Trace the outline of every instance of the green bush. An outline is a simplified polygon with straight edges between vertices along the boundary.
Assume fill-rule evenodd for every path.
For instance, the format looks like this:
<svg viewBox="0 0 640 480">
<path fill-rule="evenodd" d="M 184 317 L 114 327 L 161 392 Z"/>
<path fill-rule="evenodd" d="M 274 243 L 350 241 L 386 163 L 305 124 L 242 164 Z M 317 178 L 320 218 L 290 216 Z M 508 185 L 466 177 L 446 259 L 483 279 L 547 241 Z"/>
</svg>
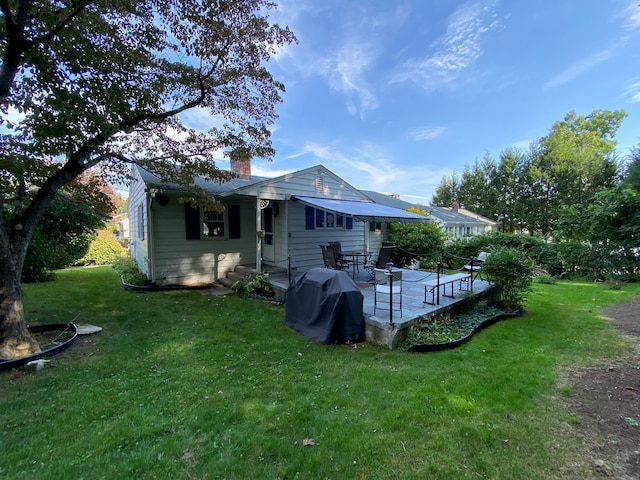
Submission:
<svg viewBox="0 0 640 480">
<path fill-rule="evenodd" d="M 115 237 L 114 234 L 106 230 L 98 230 L 96 236 L 90 245 L 87 254 L 77 262 L 80 265 L 103 265 L 112 264 L 121 257 L 126 254 L 126 250 Z"/>
<path fill-rule="evenodd" d="M 138 265 L 135 259 L 128 255 L 120 257 L 113 262 L 113 268 L 126 284 L 142 286 L 148 284 L 148 277 L 139 271 Z"/>
<path fill-rule="evenodd" d="M 251 294 L 261 296 L 268 298 L 273 298 L 275 294 L 270 282 L 269 275 L 265 273 L 263 274 L 259 274 L 252 276 L 248 276 L 235 282 L 231 287 L 233 291 L 240 295 L 245 294 Z"/>
<path fill-rule="evenodd" d="M 533 263 L 528 256 L 521 248 L 507 247 L 501 247 L 493 250 L 482 266 L 482 272 L 490 282 L 494 283 L 499 288 L 502 302 L 504 307 L 509 310 L 517 310 L 523 308 L 527 299 L 526 296 L 531 289 L 533 269 Z"/>
<path fill-rule="evenodd" d="M 397 265 L 406 265 L 413 259 L 419 259 L 422 264 L 435 266 L 435 262 L 439 257 L 444 245 L 445 236 L 441 228 L 433 222 L 427 223 L 393 223 L 391 229 L 387 236 L 386 240 L 394 243 L 398 248 L 394 250 L 393 262 Z"/>
</svg>

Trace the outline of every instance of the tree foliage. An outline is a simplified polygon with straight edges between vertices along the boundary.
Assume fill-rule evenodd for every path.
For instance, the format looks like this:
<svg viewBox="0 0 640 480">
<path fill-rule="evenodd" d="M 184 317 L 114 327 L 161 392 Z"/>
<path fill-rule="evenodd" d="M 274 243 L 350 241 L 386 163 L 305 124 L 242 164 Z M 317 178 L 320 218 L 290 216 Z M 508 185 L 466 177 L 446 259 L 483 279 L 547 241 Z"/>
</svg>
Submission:
<svg viewBox="0 0 640 480">
<path fill-rule="evenodd" d="M 390 231 L 387 236 L 386 240 L 392 242 L 398 247 L 394 252 L 394 256 L 393 260 L 396 265 L 405 265 L 412 259 L 420 259 L 426 263 L 430 263 L 435 264 L 436 259 L 440 256 L 445 240 L 445 235 L 440 227 L 435 222 L 426 222 L 424 223 L 393 223 Z"/>
<path fill-rule="evenodd" d="M 50 271 L 73 265 L 86 254 L 95 236 L 95 230 L 104 227 L 114 208 L 108 195 L 104 193 L 97 178 L 93 177 L 84 182 L 72 182 L 58 192 L 37 227 L 28 249 L 23 270 L 22 281 L 33 282 L 46 280 Z"/>
<path fill-rule="evenodd" d="M 507 309 L 516 310 L 523 308 L 527 298 L 527 294 L 530 290 L 532 282 L 533 264 L 530 258 L 520 249 L 509 247 L 500 247 L 493 250 L 491 254 L 483 264 L 482 269 L 483 274 L 493 283 L 498 286 L 503 304 Z"/>
<path fill-rule="evenodd" d="M 214 155 L 223 155 L 235 160 L 274 156 L 268 127 L 276 118 L 275 104 L 280 103 L 284 85 L 274 79 L 265 66 L 277 49 L 296 40 L 290 30 L 271 23 L 265 14 L 276 5 L 267 0 L 212 1 L 208 0 L 72 0 L 68 2 L 26 0 L 0 1 L 0 139 L 3 154 L 0 158 L 0 256 L 0 357 L 15 356 L 38 349 L 26 331 L 21 299 L 20 279 L 29 242 L 57 191 L 90 168 L 100 164 L 106 177 L 122 180 L 133 162 L 147 166 L 167 179 L 189 187 L 198 174 L 225 181 L 233 174 L 217 168 Z M 211 116 L 211 128 L 203 134 L 183 125 L 184 113 L 198 107 Z M 207 201 L 203 191 L 192 188 L 199 201 Z"/>
<path fill-rule="evenodd" d="M 506 232 L 525 231 L 549 236 L 555 230 L 562 209 L 568 205 L 588 203 L 598 191 L 611 187 L 617 182 L 618 170 L 614 137 L 626 114 L 622 111 L 603 111 L 597 110 L 586 116 L 580 116 L 573 112 L 554 124 L 548 135 L 531 144 L 528 152 L 522 152 L 509 148 L 502 152 L 497 162 L 486 154 L 482 161 L 466 167 L 459 182 L 455 174 L 449 179 L 444 177 L 433 198 L 432 205 L 449 206 L 454 199 L 463 207 L 499 221 L 501 230 Z"/>
</svg>

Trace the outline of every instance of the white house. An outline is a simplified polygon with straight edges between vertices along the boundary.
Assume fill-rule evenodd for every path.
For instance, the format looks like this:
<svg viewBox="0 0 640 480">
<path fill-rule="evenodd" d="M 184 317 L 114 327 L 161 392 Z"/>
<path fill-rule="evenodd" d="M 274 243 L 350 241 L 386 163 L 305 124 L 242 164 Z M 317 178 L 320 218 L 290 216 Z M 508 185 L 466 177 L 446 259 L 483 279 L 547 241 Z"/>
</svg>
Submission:
<svg viewBox="0 0 640 480">
<path fill-rule="evenodd" d="M 178 199 L 186 197 L 190 194 L 177 185 L 166 182 L 152 172 L 139 166 L 133 166 L 129 197 L 130 251 L 144 274 L 156 285 L 193 285 L 210 284 L 225 276 L 239 265 L 254 266 L 261 272 L 263 264 L 284 267 L 294 274 L 324 264 L 319 245 L 340 240 L 344 251 L 368 250 L 376 253 L 381 245 L 384 225 L 391 222 L 412 221 L 425 221 L 424 217 L 377 203 L 323 166 L 319 165 L 271 179 L 252 176 L 249 163 L 234 163 L 231 168 L 240 175 L 231 181 L 220 183 L 199 179 L 195 182 L 224 206 L 223 212 L 208 212 L 201 208 L 194 208 Z"/>
<path fill-rule="evenodd" d="M 458 202 L 453 202 L 452 207 L 423 206 L 425 205 L 414 204 L 401 200 L 396 195 L 386 195 L 378 192 L 370 191 L 361 191 L 366 195 L 377 203 L 391 207 L 400 209 L 417 208 L 429 212 L 428 218 L 440 225 L 441 229 L 451 238 L 459 238 L 467 236 L 488 233 L 497 229 L 497 222 L 493 221 L 474 212 L 459 207 Z"/>
</svg>

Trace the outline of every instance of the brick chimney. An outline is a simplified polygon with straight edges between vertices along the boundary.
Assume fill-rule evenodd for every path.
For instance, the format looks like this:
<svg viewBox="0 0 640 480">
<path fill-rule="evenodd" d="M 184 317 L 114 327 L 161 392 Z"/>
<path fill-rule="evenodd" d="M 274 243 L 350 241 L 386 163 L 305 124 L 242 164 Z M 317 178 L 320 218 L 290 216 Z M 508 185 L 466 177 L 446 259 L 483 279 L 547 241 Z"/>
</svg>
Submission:
<svg viewBox="0 0 640 480">
<path fill-rule="evenodd" d="M 251 159 L 247 160 L 231 159 L 230 162 L 230 167 L 231 171 L 237 174 L 241 178 L 247 178 L 251 176 Z"/>
<path fill-rule="evenodd" d="M 458 212 L 459 208 L 459 204 L 458 202 L 454 200 L 452 203 L 451 208 L 453 212 Z"/>
</svg>

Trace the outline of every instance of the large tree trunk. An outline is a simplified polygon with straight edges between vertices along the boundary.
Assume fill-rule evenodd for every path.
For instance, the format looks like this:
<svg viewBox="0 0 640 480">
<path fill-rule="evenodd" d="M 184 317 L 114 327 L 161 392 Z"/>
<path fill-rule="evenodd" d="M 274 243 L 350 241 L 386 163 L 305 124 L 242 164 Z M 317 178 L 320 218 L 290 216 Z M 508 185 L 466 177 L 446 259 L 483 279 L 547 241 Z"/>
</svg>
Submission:
<svg viewBox="0 0 640 480">
<path fill-rule="evenodd" d="M 1 253 L 0 281 L 0 359 L 7 360 L 27 356 L 40 351 L 39 345 L 31 336 L 26 327 L 21 291 L 20 274 L 16 269 L 15 261 L 5 251 Z"/>
</svg>

